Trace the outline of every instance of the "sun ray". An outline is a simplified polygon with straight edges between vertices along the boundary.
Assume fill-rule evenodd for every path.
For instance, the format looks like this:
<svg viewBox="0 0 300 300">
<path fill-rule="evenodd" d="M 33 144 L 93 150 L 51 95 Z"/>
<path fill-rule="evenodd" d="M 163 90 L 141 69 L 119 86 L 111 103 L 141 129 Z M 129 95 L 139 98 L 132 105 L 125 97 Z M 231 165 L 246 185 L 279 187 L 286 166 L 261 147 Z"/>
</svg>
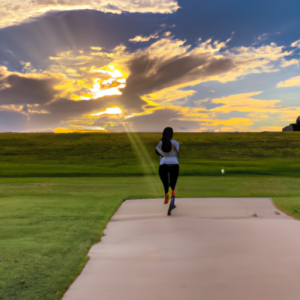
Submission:
<svg viewBox="0 0 300 300">
<path fill-rule="evenodd" d="M 139 160 L 144 171 L 145 179 L 152 191 L 155 191 L 155 194 L 160 195 L 158 186 L 157 181 L 154 176 L 157 172 L 155 165 L 148 152 L 144 144 L 137 133 L 136 132 L 132 132 L 125 122 L 120 123 L 122 124 L 132 145 L 134 151 L 138 160 Z"/>
</svg>

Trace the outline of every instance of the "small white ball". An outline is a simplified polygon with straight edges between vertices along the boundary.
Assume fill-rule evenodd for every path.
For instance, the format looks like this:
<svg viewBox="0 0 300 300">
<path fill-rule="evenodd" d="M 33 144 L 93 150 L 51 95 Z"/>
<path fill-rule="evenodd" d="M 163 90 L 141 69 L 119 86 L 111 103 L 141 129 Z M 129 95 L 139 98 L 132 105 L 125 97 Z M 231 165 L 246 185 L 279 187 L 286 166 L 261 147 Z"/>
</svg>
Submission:
<svg viewBox="0 0 300 300">
<path fill-rule="evenodd" d="M 223 170 L 222 168 L 221 173 L 224 174 L 225 172 L 224 168 Z"/>
</svg>

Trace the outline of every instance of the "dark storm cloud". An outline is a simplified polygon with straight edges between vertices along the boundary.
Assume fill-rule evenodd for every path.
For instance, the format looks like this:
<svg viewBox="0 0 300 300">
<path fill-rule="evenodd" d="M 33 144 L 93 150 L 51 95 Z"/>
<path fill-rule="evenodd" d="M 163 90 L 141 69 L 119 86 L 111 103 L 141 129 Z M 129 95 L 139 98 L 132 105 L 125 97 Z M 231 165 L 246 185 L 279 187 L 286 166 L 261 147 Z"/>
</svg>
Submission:
<svg viewBox="0 0 300 300">
<path fill-rule="evenodd" d="M 185 80 L 185 77 L 200 66 L 202 66 L 207 62 L 209 55 L 206 54 L 202 55 L 177 58 L 162 63 L 159 58 L 152 59 L 147 55 L 136 58 L 129 62 L 130 75 L 127 81 L 127 85 L 123 93 L 129 93 L 134 92 L 141 95 L 170 86 L 175 85 L 179 79 L 182 84 Z"/>
<path fill-rule="evenodd" d="M 130 92 L 126 92 L 123 88 L 123 95 L 117 97 L 116 102 L 114 103 L 121 105 L 122 107 L 123 108 L 133 112 L 139 112 L 143 111 L 142 106 L 146 104 L 146 102 L 141 99 L 139 94 L 134 91 Z M 110 104 L 115 104 L 111 102 L 110 98 L 108 98 Z"/>
<path fill-rule="evenodd" d="M 147 54 L 133 59 L 128 63 L 130 74 L 127 80 L 127 86 L 122 90 L 123 94 L 120 98 L 121 103 L 128 108 L 134 108 L 140 110 L 143 103 L 146 104 L 140 98 L 140 96 L 161 90 L 161 89 L 197 80 L 205 79 L 210 76 L 222 74 L 227 72 L 235 68 L 234 63 L 228 58 L 213 58 L 210 54 L 204 53 L 206 54 L 198 54 L 182 57 L 177 57 L 163 62 L 160 58 L 150 58 Z"/>
<path fill-rule="evenodd" d="M 53 89 L 53 85 L 57 84 L 59 80 L 52 78 L 44 79 L 40 79 L 28 78 L 20 76 L 16 74 L 12 74 L 0 80 L 0 86 L 6 85 L 10 86 L 0 90 L 0 105 L 13 105 L 36 104 L 43 104 L 48 102 L 52 100 L 54 96 L 59 92 Z"/>
<path fill-rule="evenodd" d="M 83 101 L 76 101 L 65 99 L 59 99 L 54 102 L 48 104 L 42 107 L 51 113 L 52 114 L 59 118 L 65 119 L 69 117 L 71 118 L 76 117 L 82 114 L 85 114 L 94 110 L 104 108 L 107 104 L 107 99 L 108 98 L 104 97 L 102 98 L 97 100 Z M 109 101 L 112 101 L 109 103 L 113 103 L 117 102 L 117 99 L 113 97 L 109 97 Z"/>
<path fill-rule="evenodd" d="M 30 124 L 33 128 L 42 126 L 45 127 L 55 127 L 60 126 L 62 122 L 71 120 L 76 119 L 85 114 L 89 113 L 93 111 L 102 109 L 107 106 L 106 96 L 98 100 L 84 101 L 76 101 L 65 99 L 59 99 L 54 102 L 47 104 L 39 106 L 39 109 L 43 109 L 47 111 L 47 114 L 30 114 Z M 118 99 L 110 97 L 109 99 L 110 103 L 118 103 Z"/>
<path fill-rule="evenodd" d="M 146 104 L 140 97 L 143 95 L 182 83 L 203 79 L 209 76 L 223 73 L 234 68 L 234 64 L 228 58 L 216 59 L 209 54 L 196 54 L 191 56 L 177 57 L 164 61 L 158 58 L 151 58 L 147 55 L 136 57 L 128 62 L 130 74 L 127 80 L 126 88 L 122 89 L 122 96 L 103 97 L 97 101 L 93 100 L 87 101 L 73 101 L 65 99 L 51 102 L 60 91 L 53 88 L 54 84 L 59 84 L 60 78 L 48 78 L 44 79 L 32 78 L 28 78 L 16 74 L 12 74 L 6 77 L 0 79 L 0 86 L 6 84 L 10 86 L 0 90 L 0 105 L 16 105 L 39 104 L 40 108 L 50 112 L 54 119 L 65 117 L 72 117 L 87 113 L 91 110 L 99 109 L 110 104 L 120 105 L 126 109 L 136 111 L 142 111 L 142 106 Z"/>
</svg>

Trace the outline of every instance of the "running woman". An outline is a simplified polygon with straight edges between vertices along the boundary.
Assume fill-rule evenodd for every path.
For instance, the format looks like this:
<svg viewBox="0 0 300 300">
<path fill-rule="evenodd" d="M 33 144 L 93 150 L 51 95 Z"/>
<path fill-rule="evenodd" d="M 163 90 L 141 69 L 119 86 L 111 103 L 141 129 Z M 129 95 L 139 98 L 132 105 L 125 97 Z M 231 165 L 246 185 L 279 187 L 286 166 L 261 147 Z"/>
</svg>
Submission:
<svg viewBox="0 0 300 300">
<path fill-rule="evenodd" d="M 178 142 L 172 139 L 173 135 L 173 129 L 170 127 L 166 127 L 163 132 L 161 140 L 156 147 L 156 153 L 161 156 L 160 164 L 159 169 L 159 175 L 164 187 L 165 193 L 164 204 L 168 203 L 171 195 L 169 195 L 169 186 L 172 190 L 172 196 L 168 211 L 168 215 L 171 215 L 171 211 L 176 208 L 175 203 L 176 190 L 175 188 L 179 173 L 179 165 L 178 160 L 179 148 L 180 146 Z M 170 181 L 168 180 L 170 176 Z"/>
</svg>

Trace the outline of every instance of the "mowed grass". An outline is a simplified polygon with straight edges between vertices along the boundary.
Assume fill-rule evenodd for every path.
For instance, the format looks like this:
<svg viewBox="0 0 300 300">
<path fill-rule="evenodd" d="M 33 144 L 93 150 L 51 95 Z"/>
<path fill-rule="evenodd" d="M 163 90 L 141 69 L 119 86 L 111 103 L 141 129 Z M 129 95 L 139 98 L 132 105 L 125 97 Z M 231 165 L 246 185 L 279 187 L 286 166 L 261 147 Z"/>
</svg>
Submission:
<svg viewBox="0 0 300 300">
<path fill-rule="evenodd" d="M 10 300 L 61 299 L 64 293 L 72 282 L 80 273 L 88 259 L 87 254 L 90 247 L 101 239 L 102 232 L 111 217 L 125 199 L 131 198 L 163 197 L 163 189 L 157 174 L 158 158 L 154 152 L 154 148 L 160 138 L 160 134 L 85 134 L 56 135 L 52 134 L 0 134 L 0 299 Z M 300 135 L 296 133 L 257 133 L 233 133 L 231 134 L 175 134 L 174 138 L 181 143 L 180 176 L 178 183 L 178 197 L 271 197 L 277 207 L 300 220 L 300 198 L 299 157 Z M 226 169 L 225 176 L 220 173 L 221 167 Z"/>
<path fill-rule="evenodd" d="M 155 175 L 159 157 L 158 158 L 154 150 L 161 137 L 159 133 L 128 134 L 124 133 L 102 134 L 0 134 L 0 178 L 15 177 L 41 177 L 126 176 Z M 175 133 L 173 137 L 181 143 L 180 155 L 181 175 L 202 175 L 215 176 L 219 174 L 221 168 L 225 168 L 230 174 L 277 175 L 300 177 L 300 132 L 270 133 L 269 132 L 257 133 Z"/>
<path fill-rule="evenodd" d="M 98 242 L 108 221 L 125 198 L 132 195 L 143 195 L 144 180 L 133 178 L 127 180 L 123 178 L 105 179 L 91 178 L 87 179 L 75 178 L 51 179 L 32 178 L 28 179 L 1 179 L 0 190 L 1 195 L 0 202 L 0 299 L 60 299 L 69 285 L 80 272 L 87 260 L 86 255 L 92 244 Z"/>
</svg>

